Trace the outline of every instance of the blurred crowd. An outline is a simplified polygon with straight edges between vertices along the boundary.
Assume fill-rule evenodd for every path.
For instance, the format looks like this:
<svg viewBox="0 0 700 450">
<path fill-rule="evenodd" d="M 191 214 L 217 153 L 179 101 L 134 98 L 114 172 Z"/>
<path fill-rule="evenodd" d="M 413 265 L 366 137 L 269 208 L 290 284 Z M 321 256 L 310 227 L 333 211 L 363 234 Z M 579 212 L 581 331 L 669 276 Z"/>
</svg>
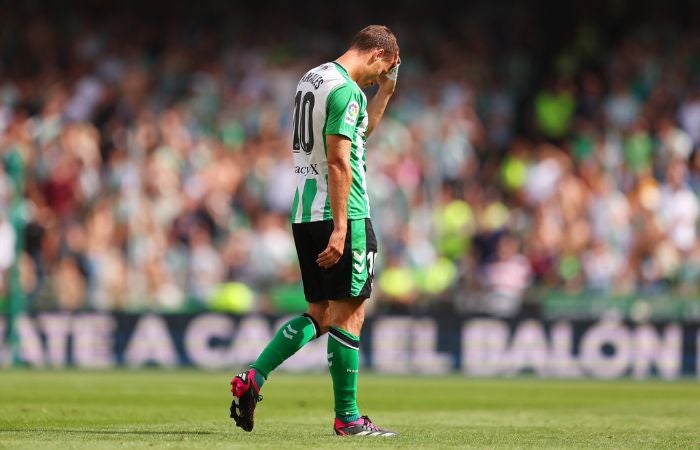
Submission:
<svg viewBox="0 0 700 450">
<path fill-rule="evenodd" d="M 552 290 L 600 295 L 671 292 L 688 298 L 700 294 L 700 241 L 697 237 L 700 185 L 700 31 L 664 21 L 631 23 L 614 35 L 596 22 L 576 21 L 565 39 L 552 44 L 533 13 L 515 8 L 502 25 L 511 31 L 494 33 L 487 11 L 443 32 L 438 25 L 414 29 L 390 22 L 403 48 L 398 90 L 376 132 L 368 142 L 368 183 L 372 215 L 379 242 L 374 308 L 415 311 L 444 305 L 511 316 L 522 304 Z M 19 262 L 19 281 L 30 309 L 177 311 L 208 308 L 231 311 L 287 312 L 304 307 L 295 250 L 288 221 L 294 184 L 290 139 L 291 102 L 297 81 L 307 69 L 337 56 L 351 39 L 354 27 L 336 35 L 318 30 L 298 33 L 278 18 L 276 31 L 260 35 L 230 16 L 201 26 L 174 15 L 157 24 L 128 11 L 97 17 L 33 15 L 31 20 L 5 11 L 0 39 L 0 150 L 4 163 L 0 173 L 0 294 L 9 295 L 12 262 Z M 12 223 L 25 222 L 23 234 L 18 235 Z"/>
</svg>

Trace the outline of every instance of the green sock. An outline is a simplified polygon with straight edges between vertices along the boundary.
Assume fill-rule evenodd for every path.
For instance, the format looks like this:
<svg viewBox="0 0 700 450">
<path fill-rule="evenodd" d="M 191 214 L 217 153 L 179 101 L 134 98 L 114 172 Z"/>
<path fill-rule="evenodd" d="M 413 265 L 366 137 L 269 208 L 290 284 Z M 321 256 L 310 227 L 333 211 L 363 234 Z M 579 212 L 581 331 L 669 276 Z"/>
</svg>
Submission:
<svg viewBox="0 0 700 450">
<path fill-rule="evenodd" d="M 282 326 L 256 360 L 250 367 L 256 369 L 255 381 L 260 389 L 270 373 L 288 358 L 301 349 L 304 345 L 318 336 L 320 331 L 318 325 L 312 317 L 307 314 L 303 314 L 290 320 Z"/>
<path fill-rule="evenodd" d="M 334 390 L 336 418 L 346 423 L 360 419 L 357 403 L 357 381 L 359 366 L 359 338 L 348 332 L 336 327 L 330 327 L 328 338 L 328 362 Z"/>
</svg>

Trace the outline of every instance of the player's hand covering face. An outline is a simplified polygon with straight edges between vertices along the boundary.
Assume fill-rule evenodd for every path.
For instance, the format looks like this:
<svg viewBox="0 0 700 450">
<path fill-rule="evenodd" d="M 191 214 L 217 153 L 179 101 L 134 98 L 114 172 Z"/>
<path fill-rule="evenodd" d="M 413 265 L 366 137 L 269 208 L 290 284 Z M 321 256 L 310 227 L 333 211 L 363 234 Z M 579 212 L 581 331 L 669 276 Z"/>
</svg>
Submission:
<svg viewBox="0 0 700 450">
<path fill-rule="evenodd" d="M 401 61 L 399 56 L 397 53 L 391 61 L 391 63 L 386 70 L 382 71 L 378 77 L 376 82 L 381 90 L 390 94 L 394 92 L 396 86 L 398 75 L 398 71 Z"/>
</svg>

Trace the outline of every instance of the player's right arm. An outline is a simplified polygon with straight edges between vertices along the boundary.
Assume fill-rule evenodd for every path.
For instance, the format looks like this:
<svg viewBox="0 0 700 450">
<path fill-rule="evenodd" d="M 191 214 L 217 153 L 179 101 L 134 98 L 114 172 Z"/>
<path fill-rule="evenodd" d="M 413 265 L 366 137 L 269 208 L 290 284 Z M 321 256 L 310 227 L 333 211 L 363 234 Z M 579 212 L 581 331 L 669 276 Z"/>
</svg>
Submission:
<svg viewBox="0 0 700 450">
<path fill-rule="evenodd" d="M 348 83 L 337 88 L 328 96 L 327 105 L 327 116 L 325 125 L 326 153 L 328 168 L 328 194 L 334 226 L 327 248 L 317 257 L 317 262 L 321 268 L 329 268 L 338 262 L 343 253 L 347 227 L 348 202 L 350 189 L 352 181 L 352 172 L 350 163 L 351 141 L 355 136 L 359 107 L 361 99 L 360 93 L 353 89 Z"/>
<path fill-rule="evenodd" d="M 347 229 L 347 212 L 350 187 L 352 180 L 350 161 L 351 141 L 343 135 L 326 135 L 328 174 L 328 192 L 334 226 L 329 242 L 325 250 L 318 255 L 317 262 L 320 267 L 326 269 L 332 267 L 339 260 L 343 253 Z"/>
</svg>

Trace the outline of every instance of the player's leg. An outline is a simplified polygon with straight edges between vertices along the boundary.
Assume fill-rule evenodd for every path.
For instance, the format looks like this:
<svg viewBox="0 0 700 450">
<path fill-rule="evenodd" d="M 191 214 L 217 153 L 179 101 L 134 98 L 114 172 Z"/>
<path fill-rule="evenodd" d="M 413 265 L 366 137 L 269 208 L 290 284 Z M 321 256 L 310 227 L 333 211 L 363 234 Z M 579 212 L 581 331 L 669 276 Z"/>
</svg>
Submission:
<svg viewBox="0 0 700 450">
<path fill-rule="evenodd" d="M 336 418 L 334 426 L 335 433 L 340 435 L 391 436 L 397 433 L 377 428 L 366 415 L 361 417 L 357 403 L 357 382 L 359 370 L 359 338 L 364 320 L 364 303 L 371 295 L 374 265 L 374 258 L 377 248 L 376 241 L 369 218 L 349 221 L 345 252 L 336 265 L 324 273 L 325 289 L 334 300 L 329 301 L 330 323 L 328 338 L 328 359 L 329 369 L 333 382 Z"/>
<path fill-rule="evenodd" d="M 364 320 L 364 297 L 332 301 L 330 305 L 331 323 L 329 330 L 328 343 L 328 364 L 333 383 L 336 417 L 334 423 L 334 431 L 337 435 L 348 436 L 372 436 L 383 437 L 396 436 L 395 432 L 382 429 L 375 425 L 368 416 L 361 416 L 357 403 L 357 382 L 359 371 L 359 338 Z"/>
<path fill-rule="evenodd" d="M 254 412 L 257 404 L 262 398 L 260 390 L 271 372 L 310 341 L 318 337 L 327 331 L 329 323 L 328 305 L 321 280 L 321 270 L 316 263 L 316 256 L 320 253 L 319 230 L 324 234 L 327 226 L 316 223 L 293 224 L 293 233 L 299 259 L 306 299 L 309 303 L 306 313 L 296 317 L 283 324 L 248 370 L 235 376 L 231 381 L 231 391 L 234 397 L 231 406 L 231 416 L 237 425 L 247 431 L 251 431 L 254 426 Z"/>
</svg>

